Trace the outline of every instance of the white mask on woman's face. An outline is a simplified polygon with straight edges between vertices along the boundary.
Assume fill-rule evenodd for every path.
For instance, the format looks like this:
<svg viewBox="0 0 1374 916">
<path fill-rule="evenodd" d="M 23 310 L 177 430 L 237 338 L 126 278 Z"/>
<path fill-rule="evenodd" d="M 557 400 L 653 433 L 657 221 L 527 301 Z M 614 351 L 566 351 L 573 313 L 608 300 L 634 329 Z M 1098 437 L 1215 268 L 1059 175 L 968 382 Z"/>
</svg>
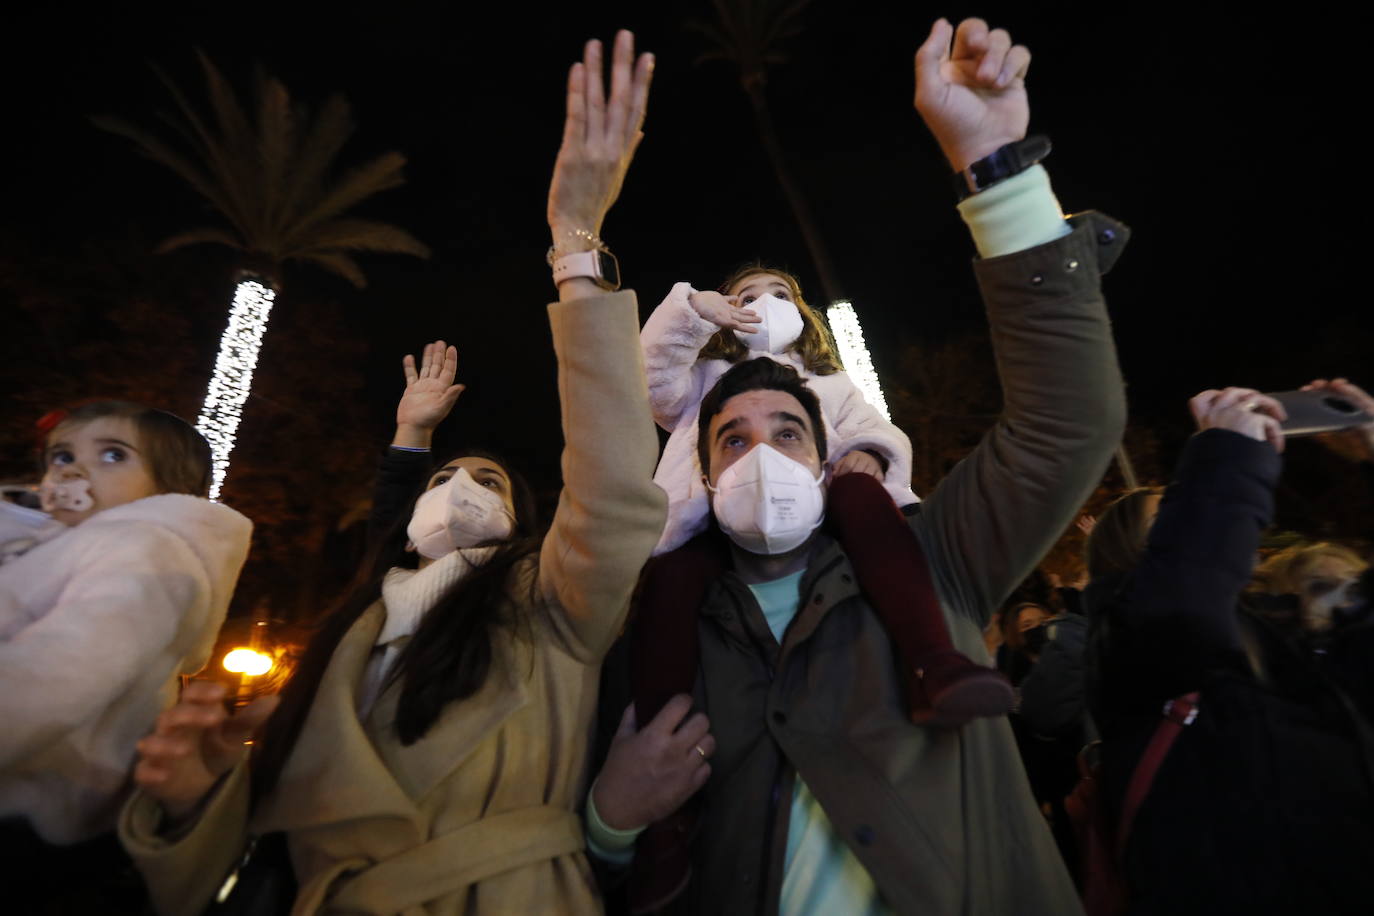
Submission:
<svg viewBox="0 0 1374 916">
<path fill-rule="evenodd" d="M 766 444 L 761 443 L 721 473 L 715 487 L 706 484 L 713 494 L 713 513 L 722 530 L 741 548 L 754 554 L 773 555 L 790 551 L 805 542 L 824 517 L 824 495 L 820 478 L 813 476 L 809 468 Z"/>
<path fill-rule="evenodd" d="M 511 513 L 498 494 L 479 485 L 464 468 L 458 468 L 449 480 L 425 492 L 417 501 L 406 533 L 420 554 L 430 559 L 440 559 L 456 549 L 509 538 L 514 528 Z"/>
<path fill-rule="evenodd" d="M 766 293 L 744 307 L 757 313 L 762 319 L 761 323 L 752 327 L 756 329 L 752 333 L 736 330 L 735 334 L 748 348 L 780 355 L 801 336 L 804 326 L 799 310 L 795 303 Z"/>
</svg>

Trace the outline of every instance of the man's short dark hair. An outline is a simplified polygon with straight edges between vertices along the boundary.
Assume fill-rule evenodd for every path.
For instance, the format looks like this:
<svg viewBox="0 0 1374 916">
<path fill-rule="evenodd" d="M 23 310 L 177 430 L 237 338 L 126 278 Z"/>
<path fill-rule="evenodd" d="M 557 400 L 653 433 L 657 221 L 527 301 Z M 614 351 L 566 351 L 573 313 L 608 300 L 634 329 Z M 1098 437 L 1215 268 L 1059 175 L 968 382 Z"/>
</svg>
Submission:
<svg viewBox="0 0 1374 916">
<path fill-rule="evenodd" d="M 819 459 L 824 462 L 827 455 L 825 428 L 818 397 L 808 386 L 796 370 L 767 357 L 760 357 L 738 363 L 726 372 L 707 393 L 701 402 L 698 420 L 698 456 L 702 472 L 709 477 L 710 459 L 710 442 L 709 431 L 712 419 L 720 412 L 726 402 L 737 395 L 755 390 L 777 390 L 793 396 L 801 403 L 809 419 Z"/>
</svg>

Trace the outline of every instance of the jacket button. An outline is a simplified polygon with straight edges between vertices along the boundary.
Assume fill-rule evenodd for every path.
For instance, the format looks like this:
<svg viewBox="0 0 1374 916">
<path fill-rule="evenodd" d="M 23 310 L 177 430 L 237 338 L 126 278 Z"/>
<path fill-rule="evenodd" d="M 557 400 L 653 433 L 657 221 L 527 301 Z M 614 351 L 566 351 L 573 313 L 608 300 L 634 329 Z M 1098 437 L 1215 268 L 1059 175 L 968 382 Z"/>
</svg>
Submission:
<svg viewBox="0 0 1374 916">
<path fill-rule="evenodd" d="M 1039 286 L 1043 284 L 1044 280 L 1044 276 L 1040 273 L 1035 273 L 1030 278 L 1030 283 L 1034 286 Z"/>
<path fill-rule="evenodd" d="M 772 718 L 775 724 L 780 725 L 785 725 L 787 720 L 786 714 L 781 711 L 774 711 L 772 714 Z"/>
<path fill-rule="evenodd" d="M 1065 264 L 1066 271 L 1073 272 L 1078 269 L 1080 262 L 1076 259 L 1069 259 Z"/>
<path fill-rule="evenodd" d="M 868 825 L 860 825 L 855 831 L 855 838 L 858 843 L 863 846 L 870 846 L 874 841 L 875 837 L 875 833 L 872 827 Z"/>
<path fill-rule="evenodd" d="M 1110 245 L 1116 240 L 1116 232 L 1112 229 L 1108 228 L 1102 230 L 1098 236 L 1099 243 L 1103 245 Z"/>
</svg>

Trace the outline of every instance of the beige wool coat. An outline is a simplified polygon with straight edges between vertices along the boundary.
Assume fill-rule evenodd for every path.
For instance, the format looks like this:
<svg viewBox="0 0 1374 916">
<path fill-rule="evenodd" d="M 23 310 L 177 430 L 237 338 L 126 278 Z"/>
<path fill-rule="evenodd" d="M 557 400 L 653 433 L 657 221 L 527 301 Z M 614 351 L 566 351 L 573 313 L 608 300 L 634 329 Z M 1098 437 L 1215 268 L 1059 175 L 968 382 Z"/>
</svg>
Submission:
<svg viewBox="0 0 1374 916">
<path fill-rule="evenodd" d="M 356 711 L 359 685 L 387 609 L 380 601 L 364 613 L 341 642 L 322 680 L 302 732 L 275 790 L 249 814 L 247 763 L 231 771 L 193 827 L 170 841 L 159 835 L 161 807 L 141 792 L 124 808 L 120 836 L 148 883 L 158 912 L 167 916 L 199 913 L 235 862 L 248 835 L 285 830 L 300 888 L 293 914 L 600 913 L 602 907 L 584 854 L 582 829 L 576 813 L 586 790 L 588 735 L 593 723 L 600 662 L 621 627 L 635 581 L 662 528 L 667 500 L 651 481 L 658 445 L 647 401 L 634 294 L 623 292 L 548 306 L 557 356 L 565 449 L 561 460 L 565 489 L 540 555 L 517 573 L 511 590 L 530 625 L 526 637 L 504 636 L 492 677 L 476 696 L 451 704 L 422 740 L 402 747 L 392 728 L 398 688 L 389 687 L 361 722 Z"/>
</svg>

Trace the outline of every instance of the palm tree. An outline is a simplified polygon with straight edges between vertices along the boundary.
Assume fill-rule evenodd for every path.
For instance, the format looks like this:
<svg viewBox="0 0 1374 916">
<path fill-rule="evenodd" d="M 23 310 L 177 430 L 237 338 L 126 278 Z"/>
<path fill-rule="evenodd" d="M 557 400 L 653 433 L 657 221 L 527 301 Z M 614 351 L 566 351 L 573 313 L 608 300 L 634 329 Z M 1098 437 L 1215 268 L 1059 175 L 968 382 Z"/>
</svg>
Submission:
<svg viewBox="0 0 1374 916">
<path fill-rule="evenodd" d="M 404 156 L 389 151 L 339 176 L 334 161 L 355 128 L 348 102 L 340 95 L 331 96 L 317 112 L 293 102 L 281 81 L 259 75 L 256 85 L 256 117 L 250 116 L 229 84 L 205 54 L 198 52 L 210 102 L 210 118 L 204 117 L 170 78 L 157 73 L 175 100 L 178 116 L 160 115 L 183 142 L 177 146 L 120 118 L 108 116 L 92 118 L 96 126 L 130 139 L 145 156 L 173 171 L 206 201 L 229 225 L 195 228 L 164 240 L 156 249 L 160 254 L 198 243 L 220 243 L 241 252 L 241 272 L 207 396 L 197 426 L 211 444 L 215 458 L 211 498 L 218 498 L 272 304 L 281 288 L 281 267 L 290 260 L 314 264 L 362 288 L 367 280 L 352 256 L 354 252 L 386 252 L 428 257 L 430 249 L 407 232 L 391 224 L 345 216 L 352 207 L 380 192 L 403 184 Z"/>
<path fill-rule="evenodd" d="M 707 37 L 713 47 L 699 56 L 697 63 L 722 59 L 738 67 L 740 85 L 750 102 L 758 136 L 772 163 L 774 173 L 790 205 L 829 304 L 826 313 L 844 365 L 870 405 L 886 416 L 890 415 L 853 303 L 843 297 L 834 264 L 804 193 L 793 176 L 777 136 L 765 91 L 769 67 L 784 63 L 788 58 L 781 46 L 801 30 L 800 15 L 812 0 L 711 0 L 717 17 L 714 22 L 691 21 L 690 27 Z"/>
<path fill-rule="evenodd" d="M 697 64 L 718 59 L 734 64 L 738 70 L 740 85 L 750 102 L 759 139 L 768 155 L 779 183 L 792 209 L 818 275 L 826 298 L 833 303 L 842 299 L 841 288 L 831 258 L 805 196 L 793 176 L 778 138 L 765 92 L 769 68 L 789 60 L 782 45 L 801 31 L 800 15 L 812 0 L 711 0 L 717 17 L 713 22 L 692 21 L 688 26 L 704 35 L 713 46 L 698 57 Z"/>
</svg>

